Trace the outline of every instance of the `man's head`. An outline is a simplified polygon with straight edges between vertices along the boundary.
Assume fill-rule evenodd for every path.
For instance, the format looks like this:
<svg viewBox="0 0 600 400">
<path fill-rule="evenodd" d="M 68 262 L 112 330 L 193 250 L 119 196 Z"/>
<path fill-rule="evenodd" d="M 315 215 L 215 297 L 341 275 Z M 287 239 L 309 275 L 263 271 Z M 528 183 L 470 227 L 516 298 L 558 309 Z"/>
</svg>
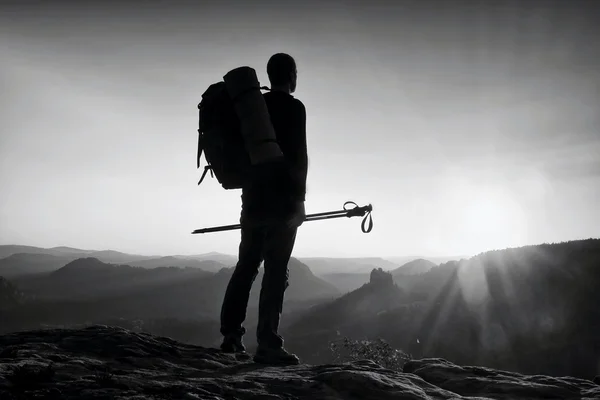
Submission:
<svg viewBox="0 0 600 400">
<path fill-rule="evenodd" d="M 289 91 L 289 93 L 294 93 L 296 88 L 297 80 L 297 70 L 295 60 L 290 55 L 283 53 L 277 53 L 270 58 L 267 64 L 267 72 L 271 85 L 271 89 Z"/>
</svg>

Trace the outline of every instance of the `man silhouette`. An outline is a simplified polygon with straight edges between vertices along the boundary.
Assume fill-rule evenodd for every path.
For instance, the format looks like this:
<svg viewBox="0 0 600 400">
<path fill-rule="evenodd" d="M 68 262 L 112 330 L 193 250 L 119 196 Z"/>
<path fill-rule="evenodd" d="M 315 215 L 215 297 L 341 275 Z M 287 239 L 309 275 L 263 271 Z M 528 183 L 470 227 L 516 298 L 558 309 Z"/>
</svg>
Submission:
<svg viewBox="0 0 600 400">
<path fill-rule="evenodd" d="M 224 338 L 220 348 L 225 352 L 245 352 L 242 338 L 246 331 L 242 325 L 245 319 L 249 295 L 260 265 L 264 260 L 264 275 L 260 293 L 257 335 L 258 348 L 254 358 L 255 362 L 269 364 L 299 364 L 298 356 L 286 352 L 283 346 L 283 340 L 278 331 L 285 291 L 288 286 L 288 265 L 295 242 L 297 230 L 305 218 L 305 198 L 308 161 L 306 139 L 306 112 L 303 103 L 292 96 L 296 89 L 297 71 L 295 60 L 289 54 L 277 53 L 270 58 L 267 64 L 267 72 L 271 85 L 271 91 L 264 96 L 278 142 L 284 156 L 284 161 L 254 167 L 247 182 L 242 189 L 241 236 L 238 261 L 226 290 L 221 312 L 221 332 Z"/>
</svg>

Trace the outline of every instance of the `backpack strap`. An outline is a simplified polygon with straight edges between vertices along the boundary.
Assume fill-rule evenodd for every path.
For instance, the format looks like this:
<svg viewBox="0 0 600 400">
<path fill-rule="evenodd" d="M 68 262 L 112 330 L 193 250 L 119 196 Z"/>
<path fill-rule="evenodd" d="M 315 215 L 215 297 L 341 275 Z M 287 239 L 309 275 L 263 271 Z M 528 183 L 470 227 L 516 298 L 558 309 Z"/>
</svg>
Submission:
<svg viewBox="0 0 600 400">
<path fill-rule="evenodd" d="M 211 177 L 214 178 L 214 174 L 212 168 L 212 166 L 208 165 L 204 167 L 204 170 L 198 183 L 199 186 L 205 178 L 207 174 L 208 171 L 210 171 Z"/>
<path fill-rule="evenodd" d="M 197 158 L 197 168 L 201 167 L 200 166 L 200 159 L 202 155 L 203 151 L 202 140 L 202 134 L 199 128 L 198 131 L 198 139 Z"/>
<path fill-rule="evenodd" d="M 197 158 L 197 168 L 201 167 L 200 166 L 200 159 L 203 151 L 202 138 L 202 134 L 200 124 L 200 119 L 199 117 L 198 135 L 198 139 Z M 199 114 L 201 107 L 201 103 L 199 103 L 198 106 Z"/>
<path fill-rule="evenodd" d="M 202 143 L 202 134 L 200 130 L 198 130 L 199 134 L 198 142 L 197 163 L 197 168 L 201 167 L 200 166 L 200 160 L 204 149 Z M 205 159 L 207 163 L 207 164 L 204 168 L 204 170 L 198 183 L 199 186 L 205 178 L 208 171 L 210 171 L 211 177 L 214 178 L 214 173 L 212 167 L 208 162 L 206 158 L 206 153 L 204 152 Z"/>
<path fill-rule="evenodd" d="M 198 133 L 198 137 L 197 160 L 197 168 L 200 168 L 200 160 L 204 151 L 205 159 L 207 164 L 204 168 L 204 170 L 198 183 L 199 186 L 205 178 L 209 170 L 213 179 L 214 177 L 214 173 L 211 166 L 206 158 L 206 154 L 204 150 L 202 138 L 202 132 L 199 125 Z M 201 104 L 198 104 L 198 108 L 200 111 Z"/>
</svg>

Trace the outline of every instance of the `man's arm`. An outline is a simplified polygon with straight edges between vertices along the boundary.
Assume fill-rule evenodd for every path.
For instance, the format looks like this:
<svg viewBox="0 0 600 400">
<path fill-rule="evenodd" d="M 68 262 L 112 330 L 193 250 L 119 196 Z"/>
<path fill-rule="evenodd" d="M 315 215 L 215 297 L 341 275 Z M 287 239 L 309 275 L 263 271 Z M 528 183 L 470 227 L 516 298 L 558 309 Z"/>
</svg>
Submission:
<svg viewBox="0 0 600 400">
<path fill-rule="evenodd" d="M 308 158 L 306 134 L 306 111 L 305 107 L 301 101 L 296 100 L 294 110 L 291 126 L 292 130 L 290 137 L 294 150 L 290 159 L 292 166 L 290 170 L 292 181 L 292 195 L 294 200 L 299 201 L 305 201 L 306 187 L 306 183 L 308 168 Z"/>
<path fill-rule="evenodd" d="M 305 107 L 301 101 L 295 100 L 292 116 L 290 123 L 291 127 L 290 134 L 290 156 L 287 161 L 289 163 L 288 170 L 291 182 L 290 189 L 290 193 L 293 204 L 293 212 L 290 217 L 286 222 L 288 227 L 298 227 L 302 225 L 306 217 L 305 206 L 306 182 L 308 167 L 307 140 L 306 139 L 306 112 Z"/>
</svg>

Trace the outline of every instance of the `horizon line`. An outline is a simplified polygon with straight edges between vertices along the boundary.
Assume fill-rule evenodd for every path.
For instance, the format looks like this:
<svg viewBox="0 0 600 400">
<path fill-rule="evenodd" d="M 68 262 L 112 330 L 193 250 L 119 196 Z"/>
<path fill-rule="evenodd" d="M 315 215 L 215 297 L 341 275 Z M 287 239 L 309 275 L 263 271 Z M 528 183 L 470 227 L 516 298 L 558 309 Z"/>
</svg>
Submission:
<svg viewBox="0 0 600 400">
<path fill-rule="evenodd" d="M 330 259 L 358 259 L 379 258 L 394 263 L 389 259 L 398 258 L 412 258 L 416 259 L 423 258 L 447 258 L 456 260 L 467 259 L 488 252 L 522 248 L 525 247 L 565 243 L 590 240 L 599 240 L 600 236 L 559 241 L 555 242 L 548 242 L 532 244 L 527 244 L 499 249 L 490 249 L 479 252 L 475 254 L 449 255 L 391 255 L 383 256 L 379 255 L 365 256 L 311 256 L 291 255 L 295 258 Z M 132 253 L 126 251 L 111 249 L 106 249 L 100 250 L 79 248 L 65 245 L 61 245 L 49 247 L 45 247 L 32 245 L 10 243 L 8 244 L 0 244 L 0 246 L 9 246 L 30 247 L 45 250 L 50 250 L 63 248 L 76 250 L 84 252 L 105 252 L 110 251 L 132 256 L 153 257 L 186 256 L 203 256 L 212 254 L 232 257 L 236 258 L 239 255 L 212 251 L 201 253 L 183 253 L 157 254 L 145 254 L 136 252 Z"/>
</svg>

